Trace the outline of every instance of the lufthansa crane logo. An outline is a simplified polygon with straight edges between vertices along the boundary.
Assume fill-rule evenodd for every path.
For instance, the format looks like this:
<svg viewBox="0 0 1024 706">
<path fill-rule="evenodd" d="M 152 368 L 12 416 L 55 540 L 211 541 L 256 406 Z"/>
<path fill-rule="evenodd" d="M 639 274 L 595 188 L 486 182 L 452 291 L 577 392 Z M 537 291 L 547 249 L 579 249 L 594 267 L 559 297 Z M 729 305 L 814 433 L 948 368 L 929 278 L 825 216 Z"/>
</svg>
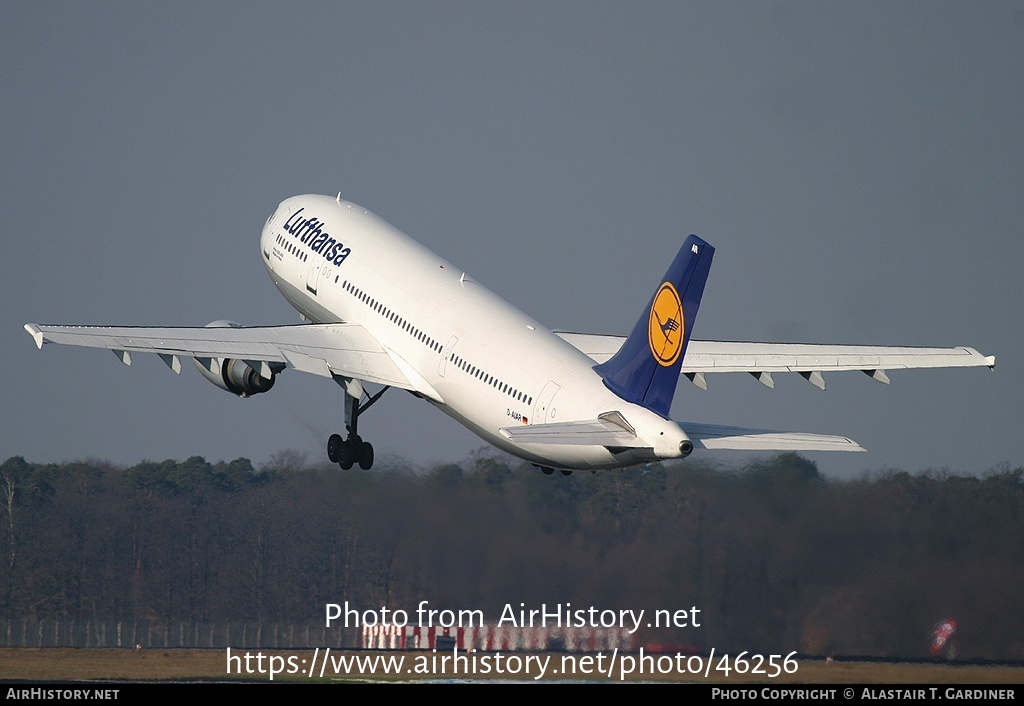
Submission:
<svg viewBox="0 0 1024 706">
<path fill-rule="evenodd" d="M 685 331 L 683 310 L 677 290 L 670 282 L 664 282 L 655 295 L 650 314 L 648 337 L 651 352 L 659 364 L 666 367 L 674 364 L 680 355 Z"/>
</svg>

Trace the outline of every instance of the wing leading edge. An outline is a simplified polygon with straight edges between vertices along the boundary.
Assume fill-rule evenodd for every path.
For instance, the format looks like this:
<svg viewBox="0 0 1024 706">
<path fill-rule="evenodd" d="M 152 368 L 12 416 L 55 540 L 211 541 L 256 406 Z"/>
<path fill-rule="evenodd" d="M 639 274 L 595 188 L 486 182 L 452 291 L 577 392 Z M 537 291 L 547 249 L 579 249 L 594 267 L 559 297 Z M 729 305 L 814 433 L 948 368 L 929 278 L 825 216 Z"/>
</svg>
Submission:
<svg viewBox="0 0 1024 706">
<path fill-rule="evenodd" d="M 25 328 L 40 349 L 44 344 L 53 343 L 113 350 L 123 362 L 130 365 L 132 352 L 157 353 L 174 372 L 180 372 L 180 358 L 229 358 L 254 363 L 257 368 L 267 365 L 282 365 L 325 377 L 342 376 L 437 395 L 433 390 L 423 390 L 402 370 L 409 366 L 392 351 L 383 346 L 359 324 L 308 324 L 268 327 L 117 327 L 57 326 L 26 324 Z"/>
</svg>

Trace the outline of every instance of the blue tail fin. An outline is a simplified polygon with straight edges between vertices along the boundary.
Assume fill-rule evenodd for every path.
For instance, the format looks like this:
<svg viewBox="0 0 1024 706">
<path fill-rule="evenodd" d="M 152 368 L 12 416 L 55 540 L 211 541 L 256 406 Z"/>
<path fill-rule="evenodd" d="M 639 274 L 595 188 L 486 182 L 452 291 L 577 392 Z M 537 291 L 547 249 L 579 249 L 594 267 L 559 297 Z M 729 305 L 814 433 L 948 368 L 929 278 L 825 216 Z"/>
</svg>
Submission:
<svg viewBox="0 0 1024 706">
<path fill-rule="evenodd" d="M 612 358 L 594 368 L 613 392 L 625 400 L 645 407 L 667 419 L 678 380 L 682 363 L 713 258 L 714 248 L 695 235 L 689 235 L 628 338 Z"/>
</svg>

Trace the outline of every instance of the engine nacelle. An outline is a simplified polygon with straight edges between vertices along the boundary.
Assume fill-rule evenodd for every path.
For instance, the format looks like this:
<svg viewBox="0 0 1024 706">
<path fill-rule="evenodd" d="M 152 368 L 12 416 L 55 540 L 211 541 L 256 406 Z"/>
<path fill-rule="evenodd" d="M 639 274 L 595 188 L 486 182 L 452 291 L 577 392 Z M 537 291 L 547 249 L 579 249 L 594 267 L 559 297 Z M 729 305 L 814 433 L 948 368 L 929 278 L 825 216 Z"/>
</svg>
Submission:
<svg viewBox="0 0 1024 706">
<path fill-rule="evenodd" d="M 269 378 L 262 377 L 259 371 L 243 360 L 238 359 L 204 358 L 193 358 L 195 365 L 204 378 L 222 389 L 244 398 L 256 394 L 268 391 L 273 387 L 277 372 L 272 370 Z M 206 325 L 213 328 L 224 327 L 237 328 L 241 326 L 234 322 L 219 320 Z"/>
<path fill-rule="evenodd" d="M 273 371 L 270 378 L 264 378 L 245 361 L 233 359 L 205 358 L 203 359 L 194 359 L 197 368 L 203 377 L 222 389 L 242 397 L 247 397 L 270 390 L 274 384 L 276 375 Z"/>
</svg>

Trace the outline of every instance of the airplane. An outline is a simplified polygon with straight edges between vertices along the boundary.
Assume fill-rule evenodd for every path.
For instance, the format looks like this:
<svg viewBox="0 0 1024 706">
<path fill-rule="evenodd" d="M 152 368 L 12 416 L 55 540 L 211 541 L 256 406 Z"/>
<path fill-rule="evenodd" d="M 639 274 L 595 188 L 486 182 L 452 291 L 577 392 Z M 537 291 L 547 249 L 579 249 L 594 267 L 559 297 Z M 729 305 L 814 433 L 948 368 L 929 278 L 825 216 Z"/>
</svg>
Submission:
<svg viewBox="0 0 1024 706">
<path fill-rule="evenodd" d="M 374 447 L 358 435 L 358 419 L 391 387 L 404 389 L 434 405 L 492 445 L 528 461 L 546 473 L 618 469 L 688 456 L 694 449 L 865 451 L 859 444 L 843 436 L 763 430 L 671 420 L 670 408 L 680 376 L 707 390 L 707 373 L 745 372 L 772 388 L 774 373 L 795 372 L 823 390 L 825 372 L 859 370 L 887 385 L 887 369 L 994 366 L 995 358 L 966 347 L 927 348 L 765 343 L 690 340 L 715 249 L 699 237 L 688 236 L 627 337 L 552 331 L 370 211 L 338 196 L 302 195 L 284 200 L 265 222 L 259 242 L 263 263 L 277 289 L 302 316 L 302 324 L 250 328 L 225 320 L 194 328 L 24 325 L 38 347 L 51 343 L 110 349 L 128 366 L 133 353 L 155 353 L 177 374 L 183 358 L 191 358 L 205 379 L 240 398 L 268 392 L 280 373 L 290 368 L 334 380 L 343 389 L 345 436 L 334 432 L 327 441 L 327 457 L 344 469 L 373 467 Z M 363 383 L 382 386 L 371 395 Z"/>
</svg>

